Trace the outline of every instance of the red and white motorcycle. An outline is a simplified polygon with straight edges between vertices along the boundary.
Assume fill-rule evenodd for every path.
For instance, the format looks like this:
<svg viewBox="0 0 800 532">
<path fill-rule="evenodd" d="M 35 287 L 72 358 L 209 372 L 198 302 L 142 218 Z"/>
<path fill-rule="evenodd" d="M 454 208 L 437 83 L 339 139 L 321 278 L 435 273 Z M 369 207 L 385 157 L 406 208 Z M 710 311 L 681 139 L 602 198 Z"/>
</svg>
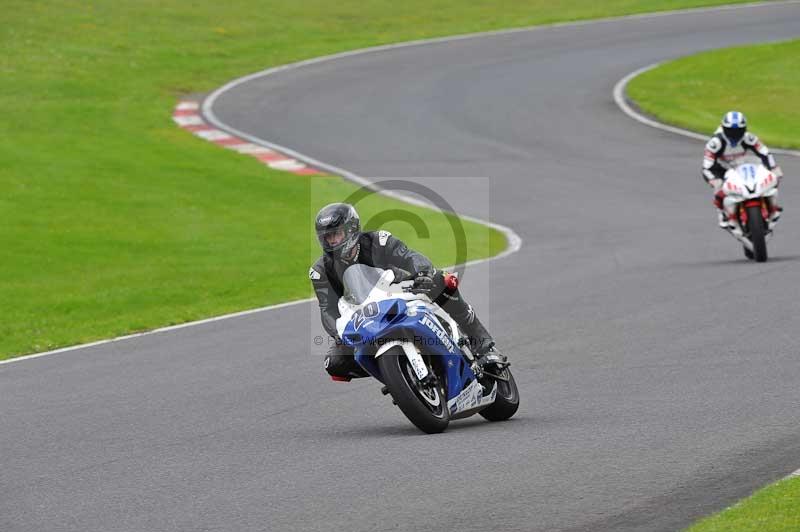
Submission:
<svg viewBox="0 0 800 532">
<path fill-rule="evenodd" d="M 766 243 L 772 235 L 777 218 L 772 216 L 770 199 L 777 195 L 780 177 L 760 164 L 745 163 L 727 170 L 722 188 L 725 194 L 723 204 L 731 225 L 730 232 L 744 247 L 744 252 L 747 257 L 758 262 L 765 262 L 767 258 L 767 248 Z"/>
</svg>

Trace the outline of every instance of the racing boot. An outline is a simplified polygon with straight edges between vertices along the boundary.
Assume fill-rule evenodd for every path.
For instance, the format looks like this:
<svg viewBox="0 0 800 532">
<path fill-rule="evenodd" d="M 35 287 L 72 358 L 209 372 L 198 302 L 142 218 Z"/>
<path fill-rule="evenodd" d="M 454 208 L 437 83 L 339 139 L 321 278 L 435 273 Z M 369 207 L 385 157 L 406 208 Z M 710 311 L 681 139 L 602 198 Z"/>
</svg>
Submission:
<svg viewBox="0 0 800 532">
<path fill-rule="evenodd" d="M 744 233 L 740 225 L 738 224 L 731 223 L 730 227 L 728 231 L 732 236 L 738 240 L 741 240 L 742 237 L 743 239 Z"/>
<path fill-rule="evenodd" d="M 462 331 L 468 336 L 471 349 L 477 356 L 477 362 L 479 366 L 484 366 L 492 364 L 497 365 L 507 364 L 507 357 L 500 352 L 496 347 L 495 342 L 487 330 L 474 313 L 470 306 L 470 312 L 468 320 L 460 324 Z"/>
<path fill-rule="evenodd" d="M 722 209 L 718 209 L 718 219 L 719 227 L 729 231 L 735 226 L 731 222 L 726 212 Z"/>
<path fill-rule="evenodd" d="M 738 240 L 740 240 L 743 235 L 743 231 L 735 217 L 736 216 L 735 211 L 729 212 L 726 210 L 721 210 L 719 213 L 719 222 L 720 227 L 728 231 L 732 236 Z"/>
<path fill-rule="evenodd" d="M 768 220 L 768 230 L 772 231 L 779 220 L 783 211 L 782 207 L 775 205 L 770 205 L 770 214 Z"/>
<path fill-rule="evenodd" d="M 435 281 L 439 295 L 434 299 L 456 322 L 463 333 L 467 336 L 469 345 L 479 364 L 506 364 L 508 359 L 496 349 L 494 340 L 475 314 L 473 308 L 462 298 L 458 289 L 459 279 L 453 274 L 439 272 L 435 277 Z"/>
<path fill-rule="evenodd" d="M 508 360 L 506 356 L 499 351 L 497 349 L 493 343 L 485 353 L 477 358 L 477 364 L 481 367 L 494 366 L 500 369 L 508 365 Z"/>
</svg>

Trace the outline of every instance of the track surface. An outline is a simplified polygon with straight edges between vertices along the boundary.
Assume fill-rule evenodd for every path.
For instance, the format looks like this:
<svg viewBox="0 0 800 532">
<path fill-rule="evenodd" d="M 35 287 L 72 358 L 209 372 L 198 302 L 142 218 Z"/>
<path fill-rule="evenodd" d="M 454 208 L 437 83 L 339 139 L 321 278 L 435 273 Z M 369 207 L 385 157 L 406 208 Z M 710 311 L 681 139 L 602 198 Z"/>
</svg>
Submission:
<svg viewBox="0 0 800 532">
<path fill-rule="evenodd" d="M 323 378 L 320 356 L 310 356 L 309 331 L 318 327 L 308 304 L 0 367 L 0 493 L 0 530 L 410 530 L 433 527 L 443 530 L 675 530 L 800 467 L 800 319 L 797 313 L 800 278 L 798 160 L 781 159 L 788 178 L 782 193 L 788 211 L 770 248 L 774 260 L 762 266 L 743 261 L 737 244 L 715 227 L 709 195 L 698 175 L 702 144 L 639 125 L 620 113 L 611 100 L 612 85 L 629 71 L 655 61 L 710 48 L 800 35 L 800 4 L 625 20 L 547 29 L 397 50 L 324 63 L 245 84 L 218 100 L 215 112 L 232 126 L 366 176 L 485 176 L 491 179 L 491 218 L 514 228 L 524 240 L 523 250 L 507 259 L 471 268 L 466 289 L 511 355 L 524 402 L 515 420 L 493 426 L 478 418 L 453 423 L 448 434 L 421 437 L 379 392 L 377 382 L 332 383 Z M 469 188 L 448 191 L 448 199 L 465 213 L 484 214 Z"/>
</svg>

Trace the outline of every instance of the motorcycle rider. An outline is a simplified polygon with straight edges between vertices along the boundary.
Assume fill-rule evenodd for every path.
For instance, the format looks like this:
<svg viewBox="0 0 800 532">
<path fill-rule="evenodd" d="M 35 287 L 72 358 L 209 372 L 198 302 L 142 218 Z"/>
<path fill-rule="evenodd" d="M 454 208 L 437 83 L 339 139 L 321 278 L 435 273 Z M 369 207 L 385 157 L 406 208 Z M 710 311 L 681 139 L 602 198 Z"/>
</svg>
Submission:
<svg viewBox="0 0 800 532">
<path fill-rule="evenodd" d="M 324 254 L 310 267 L 309 275 L 318 300 L 323 328 L 334 341 L 325 358 L 324 367 L 334 380 L 348 380 L 369 375 L 355 362 L 353 349 L 343 344 L 336 331 L 336 320 L 339 316 L 338 302 L 343 293 L 342 277 L 347 267 L 356 263 L 395 271 L 397 281 L 413 279 L 415 291 L 426 293 L 450 315 L 468 337 L 480 365 L 505 363 L 507 358 L 496 349 L 494 341 L 471 307 L 459 293 L 457 277 L 436 270 L 429 259 L 420 253 L 410 249 L 387 231 L 362 232 L 359 217 L 354 207 L 345 203 L 333 203 L 322 208 L 316 216 L 315 229 Z"/>
<path fill-rule="evenodd" d="M 736 111 L 730 111 L 724 115 L 720 125 L 705 145 L 702 171 L 702 175 L 705 180 L 714 190 L 714 198 L 713 202 L 718 211 L 719 226 L 732 232 L 737 226 L 731 222 L 723 204 L 725 193 L 722 187 L 725 180 L 725 172 L 739 164 L 747 154 L 748 150 L 758 156 L 764 166 L 781 180 L 783 174 L 766 146 L 758 138 L 755 134 L 747 131 L 746 119 L 743 113 Z M 777 203 L 777 193 L 767 200 L 770 213 L 769 224 L 770 230 L 778 220 L 783 210 Z"/>
</svg>

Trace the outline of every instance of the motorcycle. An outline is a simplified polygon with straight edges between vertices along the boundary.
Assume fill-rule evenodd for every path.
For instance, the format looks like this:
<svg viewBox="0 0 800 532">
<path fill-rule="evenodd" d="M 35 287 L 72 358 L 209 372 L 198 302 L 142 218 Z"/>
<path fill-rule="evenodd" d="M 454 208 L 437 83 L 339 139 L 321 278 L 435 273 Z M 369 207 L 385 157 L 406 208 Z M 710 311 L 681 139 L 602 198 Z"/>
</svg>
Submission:
<svg viewBox="0 0 800 532">
<path fill-rule="evenodd" d="M 491 421 L 506 420 L 514 415 L 519 405 L 518 389 L 508 365 L 483 367 L 477 361 L 469 346 L 468 338 L 460 331 L 455 321 L 425 294 L 414 291 L 412 281 L 396 281 L 396 272 L 355 263 L 343 275 L 344 296 L 339 300 L 340 317 L 337 321 L 338 334 L 345 344 L 354 348 L 356 362 L 367 372 L 385 385 L 382 389 L 384 395 L 391 394 L 393 401 L 413 424 L 426 433 L 439 433 L 445 430 L 451 420 L 467 417 L 477 413 Z"/>
<path fill-rule="evenodd" d="M 770 221 L 770 211 L 767 199 L 777 195 L 779 177 L 760 164 L 744 163 L 726 171 L 722 190 L 726 193 L 723 203 L 732 227 L 730 233 L 743 244 L 745 256 L 758 262 L 764 262 L 768 259 L 767 242 L 772 236 L 775 223 Z"/>
</svg>

